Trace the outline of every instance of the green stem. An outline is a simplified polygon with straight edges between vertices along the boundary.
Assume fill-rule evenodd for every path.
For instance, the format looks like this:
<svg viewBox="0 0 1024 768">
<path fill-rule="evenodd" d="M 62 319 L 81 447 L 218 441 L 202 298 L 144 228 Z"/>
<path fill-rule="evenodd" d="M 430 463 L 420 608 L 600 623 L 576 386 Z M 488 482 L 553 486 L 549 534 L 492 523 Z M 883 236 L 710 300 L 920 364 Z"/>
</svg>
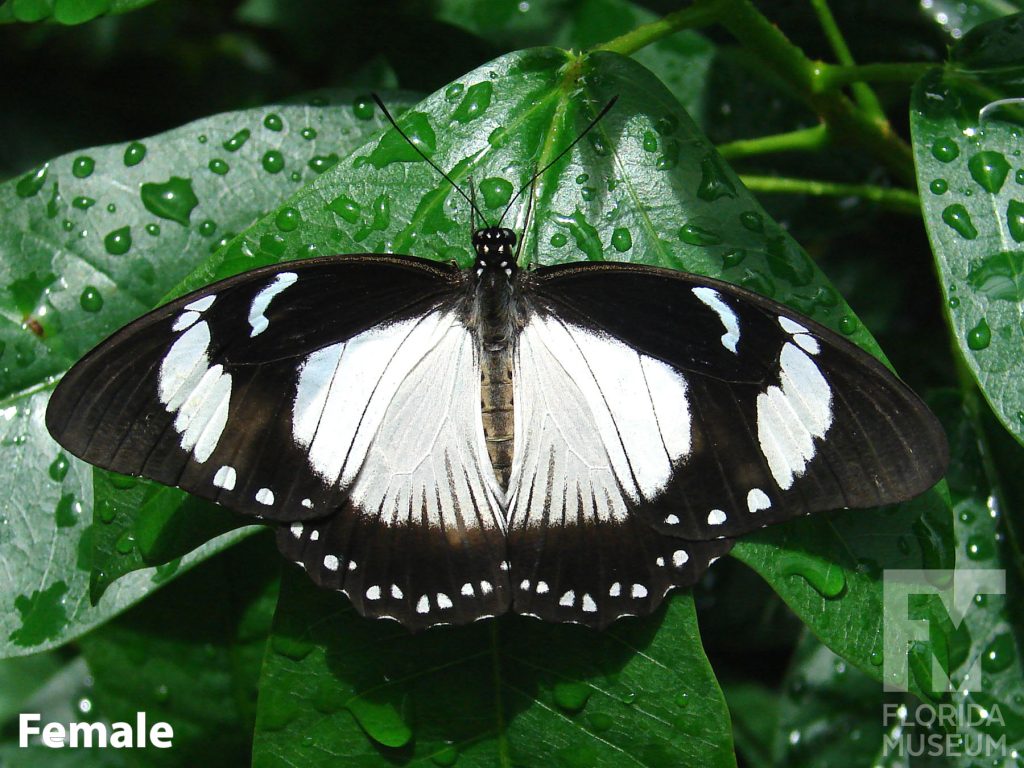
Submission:
<svg viewBox="0 0 1024 768">
<path fill-rule="evenodd" d="M 909 146 L 893 132 L 887 122 L 876 120 L 861 110 L 839 91 L 820 91 L 816 82 L 821 65 L 813 62 L 796 46 L 748 0 L 716 0 L 720 21 L 743 46 L 755 53 L 796 89 L 800 98 L 824 120 L 835 134 L 859 145 L 887 166 L 897 179 L 908 186 L 915 184 L 915 176 L 912 152 Z"/>
<path fill-rule="evenodd" d="M 839 28 L 828 4 L 827 0 L 809 0 L 818 17 L 823 30 L 840 64 L 846 66 L 854 66 L 855 62 L 851 52 Z M 886 116 L 876 95 L 868 84 L 861 82 L 851 84 L 851 90 L 856 101 L 865 113 L 880 121 L 886 120 Z"/>
<path fill-rule="evenodd" d="M 677 31 L 707 26 L 719 20 L 721 2 L 717 0 L 699 0 L 693 5 L 667 15 L 653 22 L 640 26 L 629 32 L 595 47 L 590 51 L 608 51 L 627 56 Z"/>
<path fill-rule="evenodd" d="M 912 215 L 920 215 L 920 201 L 915 193 L 906 189 L 883 187 L 865 184 L 850 184 L 818 180 L 756 175 L 740 175 L 741 182 L 752 191 L 766 193 L 803 194 L 818 196 L 843 197 L 857 197 L 874 202 L 890 211 Z"/>
<path fill-rule="evenodd" d="M 726 159 L 731 160 L 753 156 L 790 151 L 815 151 L 824 147 L 829 143 L 828 128 L 823 124 L 808 128 L 749 139 L 738 140 L 718 145 L 717 150 Z"/>
<path fill-rule="evenodd" d="M 816 91 L 821 92 L 835 90 L 845 86 L 865 82 L 892 82 L 913 83 L 930 70 L 938 66 L 933 63 L 911 63 L 878 63 L 863 65 L 839 65 L 819 64 L 816 74 Z"/>
</svg>

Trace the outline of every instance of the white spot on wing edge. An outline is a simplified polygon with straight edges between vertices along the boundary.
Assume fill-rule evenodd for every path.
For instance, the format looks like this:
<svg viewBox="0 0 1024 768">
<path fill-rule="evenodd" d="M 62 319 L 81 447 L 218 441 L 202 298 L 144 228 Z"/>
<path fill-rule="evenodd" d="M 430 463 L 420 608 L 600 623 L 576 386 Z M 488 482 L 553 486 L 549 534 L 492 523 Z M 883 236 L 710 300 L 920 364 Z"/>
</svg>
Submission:
<svg viewBox="0 0 1024 768">
<path fill-rule="evenodd" d="M 721 338 L 721 344 L 732 353 L 737 354 L 737 346 L 740 336 L 739 324 L 737 316 L 731 307 L 724 301 L 719 293 L 713 289 L 706 287 L 696 287 L 691 290 L 698 299 L 717 314 L 726 331 Z"/>
<path fill-rule="evenodd" d="M 276 275 L 273 282 L 258 292 L 252 301 L 248 315 L 248 319 L 251 329 L 250 338 L 257 336 L 269 327 L 269 322 L 264 314 L 274 297 L 282 292 L 297 281 L 298 277 L 295 272 L 281 272 Z"/>
<path fill-rule="evenodd" d="M 216 299 L 216 295 L 214 294 L 193 301 L 185 306 L 184 309 L 187 310 L 201 313 L 209 309 L 213 304 Z"/>
<path fill-rule="evenodd" d="M 474 593 L 473 585 L 468 582 L 462 585 L 460 592 L 461 595 L 467 597 L 473 597 Z"/>
<path fill-rule="evenodd" d="M 726 515 L 724 511 L 719 509 L 712 509 L 707 518 L 708 525 L 722 525 L 726 520 Z"/>
<path fill-rule="evenodd" d="M 684 550 L 680 549 L 673 552 L 672 560 L 675 567 L 682 567 L 689 560 L 689 556 Z"/>
<path fill-rule="evenodd" d="M 172 326 L 172 330 L 175 332 L 183 331 L 189 328 L 200 319 L 201 315 L 197 312 L 187 311 L 179 315 Z"/>
<path fill-rule="evenodd" d="M 294 538 L 298 539 L 301 538 L 304 528 L 303 523 L 299 522 L 291 523 L 290 531 Z"/>
<path fill-rule="evenodd" d="M 390 591 L 392 598 L 397 599 L 402 599 L 404 595 L 402 591 L 397 584 L 392 584 Z"/>
<path fill-rule="evenodd" d="M 366 597 L 368 600 L 375 601 L 380 599 L 381 595 L 381 589 L 379 585 L 371 585 L 366 591 Z"/>
<path fill-rule="evenodd" d="M 559 600 L 559 605 L 565 607 L 569 607 L 573 605 L 575 601 L 575 594 L 574 590 L 568 590 L 563 594 Z"/>
<path fill-rule="evenodd" d="M 438 607 L 441 609 L 449 609 L 453 607 L 453 604 L 450 598 L 444 593 L 438 592 L 436 598 Z"/>
<path fill-rule="evenodd" d="M 648 591 L 646 587 L 642 584 L 634 583 L 631 589 L 631 596 L 634 598 L 644 598 L 648 596 Z"/>
<path fill-rule="evenodd" d="M 808 329 L 802 325 L 786 317 L 780 316 L 778 319 L 780 325 L 784 331 L 792 335 L 804 333 L 808 333 Z"/>
<path fill-rule="evenodd" d="M 220 467 L 213 478 L 213 486 L 230 491 L 234 489 L 236 483 L 237 477 L 236 471 L 233 467 L 225 465 Z"/>
<path fill-rule="evenodd" d="M 323 563 L 324 567 L 333 572 L 338 570 L 339 566 L 339 561 L 336 555 L 328 554 L 323 559 Z"/>
<path fill-rule="evenodd" d="M 771 500 L 764 491 L 759 488 L 752 488 L 747 495 L 747 502 L 748 510 L 752 513 L 771 508 Z"/>
<path fill-rule="evenodd" d="M 274 502 L 274 493 L 268 488 L 260 488 L 255 495 L 255 500 L 259 503 L 265 505 L 272 505 Z"/>
<path fill-rule="evenodd" d="M 597 611 L 597 607 L 596 603 L 589 593 L 584 593 L 582 600 L 582 608 L 584 612 L 592 613 Z"/>
<path fill-rule="evenodd" d="M 429 601 L 427 595 L 422 595 L 417 602 L 415 609 L 417 613 L 421 614 L 425 614 L 429 612 Z"/>
<path fill-rule="evenodd" d="M 817 340 L 808 334 L 798 334 L 793 337 L 794 342 L 811 355 L 817 355 L 820 351 L 820 346 Z"/>
</svg>

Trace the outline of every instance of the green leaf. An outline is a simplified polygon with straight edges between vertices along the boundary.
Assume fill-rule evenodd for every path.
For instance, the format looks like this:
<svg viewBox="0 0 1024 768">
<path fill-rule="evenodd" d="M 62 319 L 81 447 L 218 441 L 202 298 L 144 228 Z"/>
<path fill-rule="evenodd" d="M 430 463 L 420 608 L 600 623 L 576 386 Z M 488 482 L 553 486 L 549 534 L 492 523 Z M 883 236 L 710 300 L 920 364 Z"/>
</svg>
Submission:
<svg viewBox="0 0 1024 768">
<path fill-rule="evenodd" d="M 1024 3 L 1020 0 L 931 0 L 927 4 L 921 3 L 922 9 L 954 39 L 960 39 L 963 35 L 979 25 L 1015 12 L 1024 10 Z"/>
<path fill-rule="evenodd" d="M 0 353 L 0 484 L 20 491 L 0 501 L 0 539 L 7 565 L 0 575 L 0 655 L 20 654 L 61 643 L 115 614 L 153 589 L 164 578 L 150 569 L 123 580 L 93 609 L 88 602 L 90 573 L 115 575 L 181 554 L 195 543 L 195 530 L 210 536 L 209 525 L 188 522 L 211 513 L 213 507 L 188 501 L 195 514 L 177 514 L 185 496 L 162 490 L 152 492 L 154 515 L 173 523 L 174 531 L 154 530 L 151 519 L 135 530 L 141 509 L 117 498 L 147 493 L 141 485 L 129 493 L 112 478 L 94 488 L 92 469 L 65 455 L 47 434 L 42 418 L 54 380 L 87 350 L 126 322 L 157 305 L 168 290 L 223 242 L 323 172 L 348 147 L 356 146 L 380 127 L 380 119 L 352 108 L 353 94 L 347 94 L 332 109 L 319 96 L 312 104 L 275 106 L 214 116 L 148 139 L 67 154 L 0 186 Z M 185 566 L 238 539 L 244 531 L 217 539 L 183 562 Z M 112 525 L 109 535 L 88 526 L 95 507 L 106 511 L 95 526 Z M 125 535 L 148 548 L 120 551 L 116 544 Z M 287 168 L 275 174 L 264 167 L 279 154 Z M 405 96 L 392 99 L 400 107 Z"/>
<path fill-rule="evenodd" d="M 391 623 L 363 620 L 339 595 L 316 589 L 301 571 L 287 570 L 261 682 L 253 765 L 262 768 L 290 765 L 380 765 L 384 760 L 466 766 L 523 765 L 598 766 L 734 765 L 726 706 L 700 645 L 691 597 L 678 595 L 652 620 L 625 620 L 601 634 L 569 625 L 550 625 L 522 617 L 507 617 L 458 628 L 440 628 L 413 635 Z"/>
<path fill-rule="evenodd" d="M 1024 65 L 1024 14 L 976 27 L 954 51 L 951 66 L 928 73 L 913 89 L 911 124 L 919 187 L 927 225 L 956 345 L 1000 422 L 1020 441 L 1024 441 L 1024 330 L 1020 321 L 1024 306 L 1024 174 L 1020 158 L 1020 138 L 1024 123 L 1024 89 L 1021 85 Z"/>
<path fill-rule="evenodd" d="M 104 15 L 117 15 L 127 13 L 155 2 L 157 0 L 11 0 L 6 5 L 0 6 L 0 24 L 14 22 L 36 22 L 51 19 L 63 25 L 78 25 Z"/>
<path fill-rule="evenodd" d="M 760 684 L 745 682 L 723 683 L 723 691 L 726 697 L 733 725 L 733 737 L 737 753 L 750 768 L 769 768 L 773 765 L 772 756 L 772 742 L 775 734 L 779 703 L 777 694 Z"/>
<path fill-rule="evenodd" d="M 237 766 L 248 762 L 256 710 L 257 684 L 277 594 L 278 561 L 271 535 L 263 535 L 208 560 L 147 601 L 79 640 L 94 681 L 90 719 L 133 722 L 137 711 L 145 711 L 148 723 L 168 722 L 174 730 L 172 749 L 150 749 L 129 755 L 128 763 L 145 766 Z"/>
</svg>

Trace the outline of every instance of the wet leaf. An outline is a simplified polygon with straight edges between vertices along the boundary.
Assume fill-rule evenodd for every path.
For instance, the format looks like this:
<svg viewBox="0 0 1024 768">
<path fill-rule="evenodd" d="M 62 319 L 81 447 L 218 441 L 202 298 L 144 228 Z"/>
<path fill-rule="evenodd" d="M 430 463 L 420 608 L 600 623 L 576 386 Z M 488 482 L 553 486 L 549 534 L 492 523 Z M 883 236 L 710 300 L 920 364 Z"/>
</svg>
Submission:
<svg viewBox="0 0 1024 768">
<path fill-rule="evenodd" d="M 89 603 L 91 573 L 96 597 L 116 575 L 182 555 L 217 530 L 187 520 L 210 515 L 213 507 L 190 500 L 184 513 L 185 495 L 139 483 L 131 491 L 121 479 L 107 477 L 94 487 L 92 469 L 64 454 L 46 432 L 42 416 L 55 379 L 91 347 L 129 320 L 156 306 L 167 291 L 220 244 L 330 167 L 339 150 L 357 145 L 380 127 L 379 118 L 359 118 L 351 107 L 355 95 L 346 94 L 335 109 L 319 98 L 312 104 L 275 106 L 215 116 L 148 139 L 69 153 L 0 185 L 0 360 L 0 484 L 21 491 L 0 501 L 0 550 L 7 565 L 0 576 L 0 654 L 20 654 L 66 641 L 147 594 L 178 566 L 144 570 L 118 582 L 95 609 Z M 244 535 L 241 531 L 213 541 L 181 563 L 184 567 Z M 287 172 L 273 174 L 264 170 L 263 158 L 272 151 L 286 158 Z M 145 499 L 147 518 L 139 531 L 140 509 L 135 494 Z M 281 122 L 279 131 L 264 125 L 271 114 Z M 408 102 L 397 94 L 392 101 L 399 107 Z M 154 527 L 154 518 L 171 524 Z"/>
<path fill-rule="evenodd" d="M 964 34 L 979 25 L 1018 11 L 1024 11 L 1024 3 L 1019 0 L 1002 0 L 995 2 L 988 0 L 930 0 L 926 3 L 922 2 L 920 7 L 955 40 L 959 40 Z"/>
<path fill-rule="evenodd" d="M 0 23 L 53 21 L 66 25 L 75 25 L 84 23 L 103 15 L 114 15 L 127 13 L 152 3 L 156 0 L 11 0 L 0 7 Z"/>
<path fill-rule="evenodd" d="M 1019 440 L 1024 441 L 1024 327 L 1020 321 L 1024 308 L 1024 261 L 1024 163 L 1020 157 L 1024 130 L 1024 88 L 1020 85 L 1024 67 L 1024 14 L 978 26 L 954 50 L 951 66 L 929 73 L 914 88 L 911 122 L 920 193 L 955 343 L 1000 422 Z"/>
<path fill-rule="evenodd" d="M 734 766 L 726 706 L 700 645 L 691 597 L 679 594 L 654 619 L 621 621 L 601 634 L 571 625 L 556 626 L 514 615 L 465 627 L 432 629 L 414 636 L 389 622 L 368 621 L 356 615 L 339 595 L 316 589 L 301 571 L 287 569 L 261 684 L 253 765 L 259 768 L 290 765 L 331 766 L 343 759 L 346 765 L 369 766 L 391 761 L 464 766 L 520 765 L 617 766 L 626 761 L 659 768 L 683 765 Z"/>
</svg>

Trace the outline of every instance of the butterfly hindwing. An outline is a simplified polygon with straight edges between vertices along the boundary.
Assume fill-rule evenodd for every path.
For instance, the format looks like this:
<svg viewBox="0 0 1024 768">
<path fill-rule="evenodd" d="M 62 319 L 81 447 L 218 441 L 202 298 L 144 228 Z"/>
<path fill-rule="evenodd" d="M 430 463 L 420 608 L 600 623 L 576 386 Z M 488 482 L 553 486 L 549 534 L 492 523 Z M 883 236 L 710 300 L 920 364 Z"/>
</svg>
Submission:
<svg viewBox="0 0 1024 768">
<path fill-rule="evenodd" d="M 688 274 L 626 265 L 604 264 L 545 268 L 532 274 L 532 315 L 523 332 L 520 348 L 529 348 L 531 334 L 562 360 L 573 359 L 591 393 L 585 398 L 611 455 L 614 474 L 629 508 L 661 532 L 693 541 L 737 536 L 754 529 L 814 511 L 851 507 L 868 507 L 907 499 L 930 487 L 942 475 L 948 450 L 940 426 L 920 400 L 881 363 L 832 331 L 772 301 L 725 283 Z M 652 426 L 638 430 L 641 420 Z"/>
</svg>

